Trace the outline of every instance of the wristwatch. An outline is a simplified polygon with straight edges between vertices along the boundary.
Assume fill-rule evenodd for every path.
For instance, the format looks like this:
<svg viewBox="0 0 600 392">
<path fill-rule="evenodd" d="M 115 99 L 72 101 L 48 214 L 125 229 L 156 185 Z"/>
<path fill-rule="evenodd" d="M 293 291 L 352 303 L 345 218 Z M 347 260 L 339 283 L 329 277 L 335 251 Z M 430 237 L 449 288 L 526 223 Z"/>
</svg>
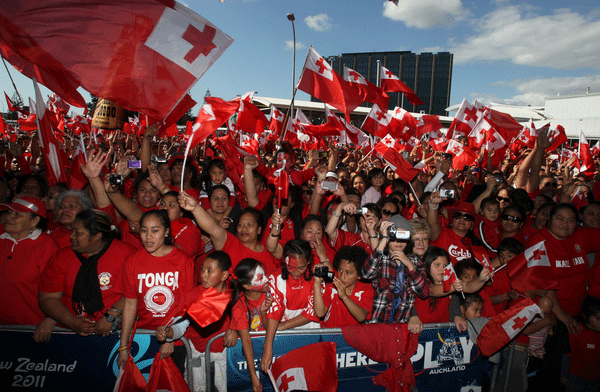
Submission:
<svg viewBox="0 0 600 392">
<path fill-rule="evenodd" d="M 114 323 L 116 319 L 116 317 L 114 315 L 110 314 L 108 312 L 104 314 L 104 316 L 107 320 L 110 323 Z"/>
</svg>

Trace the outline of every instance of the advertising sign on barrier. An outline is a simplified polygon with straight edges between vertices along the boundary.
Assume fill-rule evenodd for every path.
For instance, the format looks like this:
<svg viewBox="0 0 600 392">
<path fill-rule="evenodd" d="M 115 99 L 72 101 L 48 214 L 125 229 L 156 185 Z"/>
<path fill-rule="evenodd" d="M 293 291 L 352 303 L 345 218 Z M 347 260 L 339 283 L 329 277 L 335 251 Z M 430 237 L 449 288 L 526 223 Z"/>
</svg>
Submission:
<svg viewBox="0 0 600 392">
<path fill-rule="evenodd" d="M 467 333 L 460 333 L 453 327 L 426 329 L 421 334 L 417 351 L 411 359 L 413 364 L 417 381 L 417 387 L 420 392 L 435 391 L 477 392 L 481 390 L 483 374 L 487 368 L 487 361 L 479 355 L 479 350 L 469 338 Z M 373 385 L 371 378 L 387 369 L 387 364 L 376 363 L 346 343 L 341 334 L 304 334 L 300 335 L 277 335 L 274 344 L 274 358 L 295 348 L 323 341 L 331 341 L 337 344 L 338 388 L 341 391 L 383 391 L 384 389 Z M 251 382 L 241 344 L 238 340 L 238 344 L 227 352 L 228 391 L 252 391 Z M 256 370 L 260 369 L 259 360 L 262 354 L 263 337 L 254 337 L 253 344 Z M 270 382 L 267 376 L 259 372 L 264 391 L 273 390 Z"/>
<path fill-rule="evenodd" d="M 75 333 L 54 333 L 48 343 L 36 343 L 33 339 L 32 331 L 14 331 L 0 330 L 0 340 L 2 344 L 0 350 L 0 386 L 2 390 L 13 389 L 28 389 L 40 391 L 111 391 L 115 383 L 118 370 L 116 362 L 118 348 L 120 344 L 119 335 L 115 334 L 108 337 L 91 336 L 83 338 Z M 148 377 L 152 361 L 159 348 L 158 344 L 154 336 L 137 332 L 132 345 L 132 355 L 144 377 Z"/>
</svg>

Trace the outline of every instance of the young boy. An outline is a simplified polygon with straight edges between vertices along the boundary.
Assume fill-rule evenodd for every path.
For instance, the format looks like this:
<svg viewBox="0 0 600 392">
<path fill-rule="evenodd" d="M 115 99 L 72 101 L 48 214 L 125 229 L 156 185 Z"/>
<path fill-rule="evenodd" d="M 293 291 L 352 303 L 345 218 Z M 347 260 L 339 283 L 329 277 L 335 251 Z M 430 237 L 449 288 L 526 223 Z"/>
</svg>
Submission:
<svg viewBox="0 0 600 392">
<path fill-rule="evenodd" d="M 175 318 L 171 326 L 157 328 L 156 335 L 158 340 L 167 342 L 180 339 L 184 334 L 189 341 L 192 353 L 192 367 L 194 383 L 192 391 L 205 391 L 205 351 L 208 341 L 213 337 L 223 332 L 229 332 L 230 316 L 227 310 L 219 320 L 203 328 L 188 316 L 184 314 Z M 205 258 L 201 267 L 201 284 L 188 292 L 185 298 L 185 307 L 188 308 L 190 304 L 203 295 L 208 289 L 213 288 L 221 293 L 229 291 L 227 282 L 231 265 L 231 260 L 228 254 L 222 251 L 214 251 Z M 237 334 L 235 330 L 228 334 L 222 339 L 217 339 L 211 346 L 211 360 L 214 364 L 215 370 L 214 384 L 219 392 L 227 392 L 226 363 L 226 354 L 224 344 L 224 339 L 230 339 L 234 336 L 237 341 Z M 191 324 L 192 328 L 188 328 Z"/>
<path fill-rule="evenodd" d="M 501 239 L 500 203 L 495 198 L 491 197 L 486 197 L 481 202 L 479 212 L 476 217 L 476 220 L 473 228 L 476 234 L 482 241 L 486 249 L 491 256 L 495 255 L 497 251 L 496 249 Z"/>
<path fill-rule="evenodd" d="M 366 251 L 358 246 L 344 246 L 336 253 L 333 263 L 334 268 L 337 272 L 337 276 L 333 278 L 333 286 L 330 284 L 322 285 L 323 279 L 314 277 L 314 300 L 313 304 L 316 317 L 323 318 L 321 322 L 321 328 L 334 328 L 361 323 L 370 317 L 373 303 L 374 293 L 372 286 L 359 280 L 362 267 L 368 255 Z"/>
</svg>

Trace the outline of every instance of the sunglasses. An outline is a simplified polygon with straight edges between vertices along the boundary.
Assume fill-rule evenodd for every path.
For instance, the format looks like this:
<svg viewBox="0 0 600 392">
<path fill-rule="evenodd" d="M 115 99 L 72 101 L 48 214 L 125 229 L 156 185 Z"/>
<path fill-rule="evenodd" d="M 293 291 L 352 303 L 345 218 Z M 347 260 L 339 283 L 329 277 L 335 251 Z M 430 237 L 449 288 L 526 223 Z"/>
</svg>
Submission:
<svg viewBox="0 0 600 392">
<path fill-rule="evenodd" d="M 544 187 L 548 187 L 551 186 L 555 188 L 558 188 L 558 183 L 552 182 L 553 183 L 548 182 L 544 184 Z"/>
<path fill-rule="evenodd" d="M 387 209 L 382 209 L 382 214 L 386 215 L 390 215 L 390 216 L 395 214 L 398 212 L 393 212 Z"/>
<path fill-rule="evenodd" d="M 516 222 L 516 223 L 520 223 L 524 220 L 523 219 L 519 217 L 506 214 L 502 214 L 501 218 L 503 219 L 501 220 Z"/>
<path fill-rule="evenodd" d="M 454 219 L 463 219 L 468 222 L 473 222 L 475 218 L 474 217 L 473 215 L 460 213 L 456 212 L 458 213 L 454 213 L 453 218 Z"/>
<path fill-rule="evenodd" d="M 497 201 L 500 202 L 510 202 L 511 200 L 510 198 L 506 198 L 498 196 L 497 197 Z"/>
</svg>

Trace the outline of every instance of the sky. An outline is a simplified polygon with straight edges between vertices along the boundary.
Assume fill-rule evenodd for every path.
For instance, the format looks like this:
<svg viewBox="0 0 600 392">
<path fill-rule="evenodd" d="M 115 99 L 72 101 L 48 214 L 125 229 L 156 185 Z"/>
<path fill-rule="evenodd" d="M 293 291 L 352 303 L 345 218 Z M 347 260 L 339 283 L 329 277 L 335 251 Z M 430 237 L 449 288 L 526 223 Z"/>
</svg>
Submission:
<svg viewBox="0 0 600 392">
<path fill-rule="evenodd" d="M 388 51 L 437 52 L 448 51 L 454 54 L 450 105 L 459 104 L 463 100 L 537 106 L 544 106 L 544 97 L 586 93 L 588 86 L 593 94 L 600 92 L 600 4 L 591 0 L 574 0 L 568 4 L 563 1 L 524 2 L 520 1 L 400 0 L 398 7 L 389 1 L 357 0 L 334 1 L 312 0 L 224 0 L 185 0 L 180 2 L 208 20 L 235 40 L 191 90 L 191 95 L 199 104 L 192 111 L 199 110 L 205 93 L 228 100 L 250 91 L 264 97 L 291 98 L 294 86 L 300 76 L 310 44 L 324 57 L 355 52 Z M 22 98 L 33 97 L 32 83 L 8 65 Z M 15 92 L 4 66 L 0 66 L 0 85 L 10 96 Z M 285 15 L 293 12 L 296 41 L 295 82 L 293 78 L 293 25 Z M 307 93 L 297 92 L 296 99 L 309 100 Z M 3 98 L 0 102 L 0 110 L 7 110 Z M 89 94 L 82 90 L 82 95 L 89 101 Z"/>
</svg>

